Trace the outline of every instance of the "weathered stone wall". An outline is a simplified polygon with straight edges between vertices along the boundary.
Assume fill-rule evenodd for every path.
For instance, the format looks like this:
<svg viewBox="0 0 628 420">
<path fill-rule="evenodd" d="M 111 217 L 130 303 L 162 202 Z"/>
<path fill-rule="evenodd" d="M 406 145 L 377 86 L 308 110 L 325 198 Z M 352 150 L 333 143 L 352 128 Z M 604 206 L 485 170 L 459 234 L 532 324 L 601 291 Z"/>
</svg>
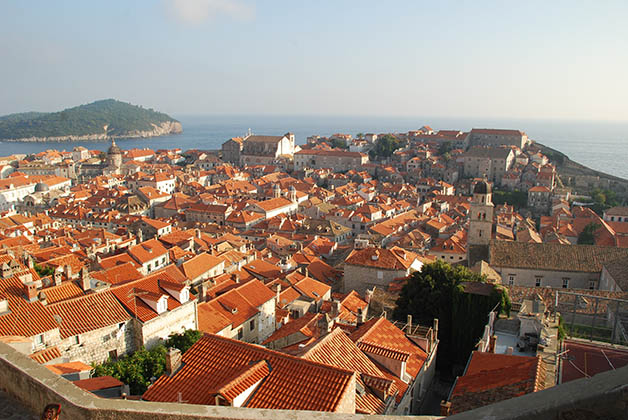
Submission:
<svg viewBox="0 0 628 420">
<path fill-rule="evenodd" d="M 544 270 L 501 267 L 494 266 L 495 270 L 502 275 L 502 285 L 509 285 L 509 279 L 510 275 L 514 275 L 514 286 L 536 287 L 536 276 L 542 277 L 540 287 L 562 288 L 563 284 L 563 278 L 569 278 L 568 288 L 585 289 L 589 289 L 589 280 L 595 280 L 597 286 L 600 277 L 599 273 L 568 272 Z"/>
<path fill-rule="evenodd" d="M 132 326 L 131 320 L 123 323 L 122 330 L 118 324 L 85 333 L 79 336 L 79 344 L 75 344 L 74 337 L 69 337 L 63 340 L 57 345 L 62 354 L 71 361 L 79 360 L 85 363 L 89 364 L 93 362 L 101 363 L 105 361 L 109 358 L 109 352 L 115 350 L 119 357 L 134 350 L 134 344 Z"/>
<path fill-rule="evenodd" d="M 196 305 L 196 301 L 190 301 L 175 309 L 167 312 L 143 324 L 138 341 L 143 345 L 150 348 L 157 344 L 162 340 L 166 340 L 171 333 L 181 333 L 187 329 L 197 329 Z"/>
<path fill-rule="evenodd" d="M 371 268 L 346 264 L 344 267 L 343 288 L 343 292 L 347 293 L 354 290 L 363 295 L 367 289 L 373 289 L 374 286 L 380 288 L 386 289 L 389 283 L 393 280 L 397 278 L 405 277 L 408 274 L 404 271 L 400 271 Z M 381 279 L 378 273 L 381 273 Z"/>
</svg>

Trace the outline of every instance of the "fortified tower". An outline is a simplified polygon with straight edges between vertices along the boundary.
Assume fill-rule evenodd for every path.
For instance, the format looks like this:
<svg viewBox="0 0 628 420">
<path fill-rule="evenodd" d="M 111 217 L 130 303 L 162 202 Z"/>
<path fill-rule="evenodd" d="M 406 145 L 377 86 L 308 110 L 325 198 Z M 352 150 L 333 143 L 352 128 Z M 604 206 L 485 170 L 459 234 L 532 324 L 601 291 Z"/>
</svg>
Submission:
<svg viewBox="0 0 628 420">
<path fill-rule="evenodd" d="M 112 146 L 108 149 L 107 158 L 107 162 L 108 166 L 118 171 L 120 170 L 122 163 L 122 152 L 120 148 L 116 144 L 114 139 L 112 139 Z"/>
</svg>

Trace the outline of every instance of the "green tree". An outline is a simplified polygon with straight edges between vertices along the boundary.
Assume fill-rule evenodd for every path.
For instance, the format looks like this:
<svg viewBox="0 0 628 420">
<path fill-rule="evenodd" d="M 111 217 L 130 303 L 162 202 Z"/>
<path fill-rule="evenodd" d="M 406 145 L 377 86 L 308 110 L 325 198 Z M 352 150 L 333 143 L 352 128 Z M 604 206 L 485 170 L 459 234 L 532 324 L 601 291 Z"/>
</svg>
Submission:
<svg viewBox="0 0 628 420">
<path fill-rule="evenodd" d="M 600 228 L 600 224 L 592 222 L 585 226 L 581 233 L 578 235 L 577 244 L 583 245 L 594 245 L 596 237 L 596 231 Z"/>
<path fill-rule="evenodd" d="M 403 142 L 394 136 L 390 134 L 386 134 L 376 140 L 375 145 L 369 152 L 369 154 L 372 159 L 379 158 L 383 158 L 390 157 L 393 153 L 396 150 L 403 146 Z"/>
<path fill-rule="evenodd" d="M 440 367 L 450 367 L 455 364 L 464 364 L 482 334 L 489 312 L 497 305 L 498 311 L 509 312 L 510 302 L 505 289 L 495 287 L 489 297 L 464 293 L 463 282 L 485 282 L 484 278 L 462 266 L 453 266 L 440 261 L 423 266 L 421 271 L 412 274 L 403 288 L 397 301 L 393 317 L 403 322 L 410 313 L 417 322 L 430 325 L 435 317 L 439 319 L 439 343 L 437 360 Z"/>
<path fill-rule="evenodd" d="M 190 329 L 181 334 L 177 333 L 171 334 L 166 341 L 166 348 L 174 347 L 178 349 L 183 353 L 184 353 L 202 337 L 202 333 L 199 331 Z"/>
<path fill-rule="evenodd" d="M 36 263 L 35 262 L 33 267 L 40 277 L 45 277 L 50 276 L 54 274 L 54 270 L 53 268 L 49 266 L 43 267 Z"/>
<path fill-rule="evenodd" d="M 333 138 L 331 142 L 331 146 L 335 148 L 346 149 L 348 148 L 346 140 L 341 138 Z"/>
<path fill-rule="evenodd" d="M 179 334 L 175 333 L 170 335 L 164 344 L 155 345 L 150 351 L 142 347 L 131 355 L 115 360 L 111 359 L 104 363 L 94 365 L 94 376 L 111 376 L 116 378 L 129 386 L 132 395 L 139 395 L 143 394 L 151 383 L 151 378 L 158 378 L 165 373 L 165 365 L 167 348 L 174 347 L 185 353 L 202 336 L 201 332 L 194 330 L 187 330 L 183 333 Z"/>
<path fill-rule="evenodd" d="M 364 136 L 365 135 L 361 132 L 356 135 L 358 139 L 362 139 Z"/>
</svg>

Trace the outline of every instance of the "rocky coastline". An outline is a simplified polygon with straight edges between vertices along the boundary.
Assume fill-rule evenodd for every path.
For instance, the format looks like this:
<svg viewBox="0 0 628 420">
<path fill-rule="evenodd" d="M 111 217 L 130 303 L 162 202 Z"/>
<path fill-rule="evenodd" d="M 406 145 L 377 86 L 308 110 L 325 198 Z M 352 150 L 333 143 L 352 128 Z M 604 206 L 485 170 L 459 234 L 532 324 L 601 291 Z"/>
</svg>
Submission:
<svg viewBox="0 0 628 420">
<path fill-rule="evenodd" d="M 7 142 L 62 142 L 85 141 L 100 141 L 107 140 L 112 138 L 116 139 L 131 138 L 144 138 L 155 137 L 173 134 L 179 134 L 183 132 L 182 124 L 177 121 L 168 121 L 158 124 L 152 124 L 154 128 L 151 130 L 145 130 L 141 131 L 137 130 L 132 131 L 122 134 L 100 133 L 81 135 L 55 136 L 47 137 L 36 137 L 13 139 L 0 139 L 0 141 Z"/>
</svg>

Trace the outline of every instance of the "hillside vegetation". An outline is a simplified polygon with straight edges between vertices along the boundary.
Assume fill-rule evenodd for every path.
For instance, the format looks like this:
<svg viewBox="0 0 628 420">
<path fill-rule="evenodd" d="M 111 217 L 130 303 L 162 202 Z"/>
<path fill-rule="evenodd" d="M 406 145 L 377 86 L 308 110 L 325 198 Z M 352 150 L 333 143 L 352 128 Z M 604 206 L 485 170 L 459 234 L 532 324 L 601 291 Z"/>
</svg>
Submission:
<svg viewBox="0 0 628 420">
<path fill-rule="evenodd" d="M 107 124 L 109 134 L 117 137 L 140 131 L 153 130 L 153 124 L 158 125 L 165 122 L 177 122 L 173 118 L 163 113 L 112 99 L 106 99 L 64 110 L 59 112 L 47 113 L 31 112 L 4 116 L 0 118 L 0 139 L 18 139 L 35 137 L 39 138 L 69 136 L 78 136 L 105 133 L 104 128 Z"/>
</svg>

